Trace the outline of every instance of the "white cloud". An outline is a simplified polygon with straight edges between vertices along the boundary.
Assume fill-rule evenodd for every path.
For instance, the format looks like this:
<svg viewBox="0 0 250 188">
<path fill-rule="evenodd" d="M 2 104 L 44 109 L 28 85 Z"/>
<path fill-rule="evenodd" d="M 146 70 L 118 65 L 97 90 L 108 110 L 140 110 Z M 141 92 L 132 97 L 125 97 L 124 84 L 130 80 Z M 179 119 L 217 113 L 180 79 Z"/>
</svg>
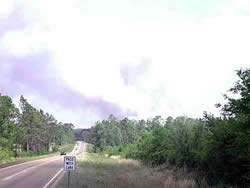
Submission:
<svg viewBox="0 0 250 188">
<path fill-rule="evenodd" d="M 8 32 L 5 34 L 2 40 L 2 43 L 6 51 L 17 56 L 25 56 L 41 52 L 48 49 L 48 42 L 47 31 L 42 29 L 39 24 L 35 24 L 31 26 L 26 28 Z"/>
<path fill-rule="evenodd" d="M 232 0 L 227 2 L 226 2 L 217 7 L 218 11 L 221 15 L 228 16 L 234 16 L 237 11 L 243 11 L 244 14 L 244 11 L 249 11 L 250 9 L 250 1 L 248 0 Z"/>
<path fill-rule="evenodd" d="M 12 12 L 15 6 L 15 0 L 11 0 L 5 1 L 6 0 L 1 0 L 0 3 L 0 19 L 3 19 L 8 17 Z"/>
<path fill-rule="evenodd" d="M 205 110 L 218 113 L 213 104 L 222 101 L 222 94 L 235 82 L 234 70 L 243 67 L 250 66 L 249 46 L 250 42 L 250 17 L 245 15 L 235 16 L 235 10 L 249 10 L 250 4 L 247 0 L 235 0 L 229 3 L 219 4 L 216 13 L 206 17 L 185 12 L 175 11 L 168 9 L 168 5 L 164 3 L 162 7 L 148 0 L 149 7 L 142 7 L 140 1 L 123 3 L 115 1 L 81 1 L 77 0 L 71 1 L 47 0 L 39 1 L 23 1 L 25 19 L 32 23 L 26 30 L 9 32 L 5 35 L 3 43 L 10 53 L 17 55 L 29 55 L 47 49 L 51 52 L 55 65 L 67 83 L 77 90 L 87 96 L 101 96 L 107 101 L 120 105 L 124 108 L 135 109 L 140 117 L 149 117 L 156 114 L 165 115 L 180 115 L 185 114 L 198 117 Z M 126 64 L 142 63 L 144 57 L 152 57 L 152 67 L 136 81 L 134 85 L 125 85 L 120 74 L 120 69 Z M 74 118 L 73 113 L 68 113 Z"/>
</svg>

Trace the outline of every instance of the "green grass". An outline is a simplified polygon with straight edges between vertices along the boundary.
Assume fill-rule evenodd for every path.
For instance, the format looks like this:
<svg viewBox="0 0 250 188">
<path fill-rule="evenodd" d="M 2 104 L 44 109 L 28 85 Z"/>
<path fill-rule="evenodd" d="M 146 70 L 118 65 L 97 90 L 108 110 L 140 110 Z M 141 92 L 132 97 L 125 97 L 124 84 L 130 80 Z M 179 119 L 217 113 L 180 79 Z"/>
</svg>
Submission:
<svg viewBox="0 0 250 188">
<path fill-rule="evenodd" d="M 71 152 L 73 149 L 75 145 L 74 143 L 72 144 L 68 144 L 63 146 L 59 148 L 59 151 L 65 151 L 67 153 Z"/>
<path fill-rule="evenodd" d="M 87 145 L 87 150 L 77 158 L 77 163 L 76 170 L 71 173 L 71 188 L 131 188 L 150 188 L 154 187 L 158 188 L 165 187 L 174 187 L 178 188 L 180 184 L 183 188 L 188 187 L 194 187 L 194 182 L 186 179 L 185 181 L 176 181 L 173 176 L 166 177 L 163 173 L 157 171 L 157 169 L 148 167 L 141 164 L 137 161 L 133 160 L 121 159 L 113 159 L 100 154 L 95 153 L 91 153 L 90 145 Z M 67 188 L 67 172 L 62 179 L 56 187 L 57 188 Z M 185 185 L 182 184 L 185 183 Z"/>
</svg>

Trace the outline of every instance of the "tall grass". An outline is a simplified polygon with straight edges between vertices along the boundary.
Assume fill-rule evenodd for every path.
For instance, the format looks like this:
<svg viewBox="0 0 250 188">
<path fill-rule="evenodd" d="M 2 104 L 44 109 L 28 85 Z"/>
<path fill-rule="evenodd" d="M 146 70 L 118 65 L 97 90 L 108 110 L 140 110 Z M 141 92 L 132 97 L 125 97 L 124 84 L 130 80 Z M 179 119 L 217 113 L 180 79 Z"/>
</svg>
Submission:
<svg viewBox="0 0 250 188">
<path fill-rule="evenodd" d="M 86 188 L 97 188 L 101 187 L 114 188 L 179 188 L 177 187 L 190 188 L 195 187 L 195 181 L 188 176 L 176 177 L 176 175 L 180 175 L 174 171 L 152 168 L 143 165 L 139 162 L 135 160 L 118 158 L 114 159 L 105 156 L 101 154 L 93 153 L 88 149 L 81 156 L 77 158 L 77 164 L 76 171 L 71 173 L 71 188 L 85 187 Z M 61 181 L 57 186 L 57 188 L 62 188 L 67 186 L 67 174 Z"/>
</svg>

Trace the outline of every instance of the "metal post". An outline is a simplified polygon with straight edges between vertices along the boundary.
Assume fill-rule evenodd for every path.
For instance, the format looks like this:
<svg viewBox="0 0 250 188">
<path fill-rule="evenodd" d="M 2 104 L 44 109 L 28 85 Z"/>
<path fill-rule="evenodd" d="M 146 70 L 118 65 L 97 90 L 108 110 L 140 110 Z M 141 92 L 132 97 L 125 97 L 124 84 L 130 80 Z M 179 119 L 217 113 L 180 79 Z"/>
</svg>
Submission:
<svg viewBox="0 0 250 188">
<path fill-rule="evenodd" d="M 68 171 L 68 188 L 70 188 L 70 171 Z"/>
</svg>

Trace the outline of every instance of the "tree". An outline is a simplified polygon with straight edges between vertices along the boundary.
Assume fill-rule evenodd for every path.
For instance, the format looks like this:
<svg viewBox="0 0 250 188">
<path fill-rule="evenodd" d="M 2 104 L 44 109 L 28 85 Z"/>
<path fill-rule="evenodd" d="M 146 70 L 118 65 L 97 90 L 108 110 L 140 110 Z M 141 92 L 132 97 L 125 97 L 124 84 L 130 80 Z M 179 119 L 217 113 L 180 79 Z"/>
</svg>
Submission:
<svg viewBox="0 0 250 188">
<path fill-rule="evenodd" d="M 36 134 L 39 118 L 36 113 L 36 111 L 27 101 L 23 96 L 21 96 L 20 101 L 20 107 L 22 111 L 21 120 L 21 124 L 23 128 L 25 131 L 25 135 L 26 151 L 29 152 L 31 148 L 30 148 L 35 141 L 35 139 L 37 136 L 37 134 Z M 33 152 L 36 152 L 34 151 L 33 151 L 34 147 L 33 145 L 32 151 Z"/>
<path fill-rule="evenodd" d="M 0 147 L 6 148 L 7 149 L 12 150 L 14 146 L 16 136 L 15 132 L 16 124 L 15 124 L 17 120 L 19 110 L 18 112 L 18 110 L 13 103 L 11 98 L 7 96 L 2 96 L 0 93 Z"/>
<path fill-rule="evenodd" d="M 222 180 L 231 184 L 246 185 L 250 185 L 250 69 L 240 70 L 236 71 L 239 78 L 234 87 L 228 90 L 231 93 L 237 95 L 237 98 L 229 97 L 226 93 L 224 96 L 227 102 L 225 105 L 217 104 L 216 106 L 221 108 L 222 114 L 223 119 L 214 119 L 213 121 L 209 120 L 211 134 L 209 137 L 207 158 L 209 165 L 212 169 L 210 170 L 215 173 L 211 178 L 218 178 Z"/>
<path fill-rule="evenodd" d="M 50 113 L 46 113 L 42 110 L 37 110 L 30 104 L 27 101 L 22 95 L 20 101 L 20 106 L 22 113 L 21 112 L 20 123 L 22 128 L 24 132 L 24 141 L 23 145 L 27 152 L 31 152 L 35 154 L 40 154 L 41 150 L 50 151 L 51 145 L 56 143 L 61 145 L 68 143 L 72 143 L 74 139 L 73 131 L 74 125 L 70 123 L 57 123 L 57 120 Z"/>
</svg>

